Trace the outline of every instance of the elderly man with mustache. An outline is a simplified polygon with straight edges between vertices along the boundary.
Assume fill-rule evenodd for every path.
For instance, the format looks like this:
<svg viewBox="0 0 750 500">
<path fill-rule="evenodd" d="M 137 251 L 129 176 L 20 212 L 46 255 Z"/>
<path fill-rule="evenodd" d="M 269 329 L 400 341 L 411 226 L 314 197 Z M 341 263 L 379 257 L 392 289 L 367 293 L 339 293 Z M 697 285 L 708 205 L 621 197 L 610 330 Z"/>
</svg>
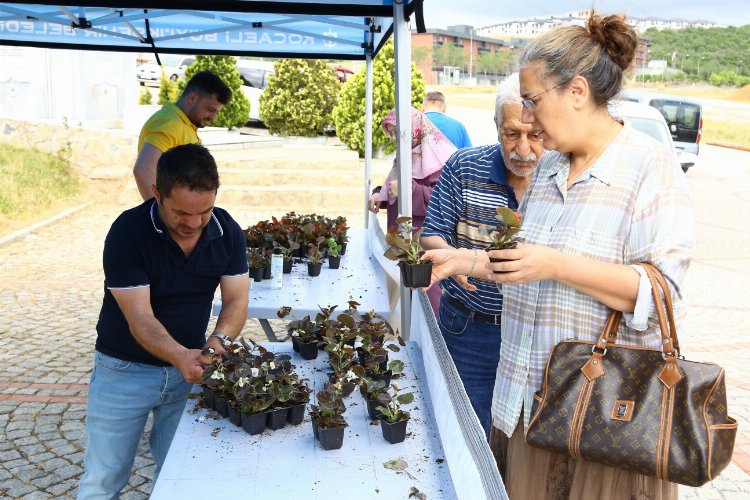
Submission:
<svg viewBox="0 0 750 500">
<path fill-rule="evenodd" d="M 465 249 L 471 256 L 474 265 L 488 261 L 484 251 L 490 240 L 478 230 L 483 225 L 495 226 L 496 207 L 517 208 L 531 181 L 531 177 L 544 150 L 541 139 L 531 126 L 521 122 L 522 102 L 519 86 L 519 75 L 515 73 L 502 82 L 498 89 L 495 110 L 495 121 L 499 140 L 498 144 L 468 148 L 457 151 L 446 163 L 431 197 L 423 227 L 421 242 L 426 249 L 452 248 Z M 495 282 L 455 275 L 443 280 L 438 319 L 440 329 L 474 410 L 488 437 L 490 429 L 492 396 L 501 343 L 500 320 L 502 309 L 502 296 Z"/>
</svg>

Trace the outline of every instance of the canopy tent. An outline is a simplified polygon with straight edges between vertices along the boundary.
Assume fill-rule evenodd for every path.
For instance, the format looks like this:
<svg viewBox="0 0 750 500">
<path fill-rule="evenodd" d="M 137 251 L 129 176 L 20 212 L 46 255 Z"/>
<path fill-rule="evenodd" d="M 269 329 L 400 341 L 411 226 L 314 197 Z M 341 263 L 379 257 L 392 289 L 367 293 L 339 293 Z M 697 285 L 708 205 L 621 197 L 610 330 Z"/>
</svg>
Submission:
<svg viewBox="0 0 750 500">
<path fill-rule="evenodd" d="M 72 7 L 35 2 L 0 3 L 0 44 L 77 49 L 149 52 L 220 54 L 338 59 L 366 59 L 367 55 L 375 55 L 392 31 L 394 20 L 394 1 L 361 0 L 355 3 L 336 0 L 326 2 L 242 0 L 204 1 L 103 1 L 79 2 Z M 405 0 L 397 3 L 406 17 L 416 11 L 421 25 L 421 1 Z"/>
</svg>

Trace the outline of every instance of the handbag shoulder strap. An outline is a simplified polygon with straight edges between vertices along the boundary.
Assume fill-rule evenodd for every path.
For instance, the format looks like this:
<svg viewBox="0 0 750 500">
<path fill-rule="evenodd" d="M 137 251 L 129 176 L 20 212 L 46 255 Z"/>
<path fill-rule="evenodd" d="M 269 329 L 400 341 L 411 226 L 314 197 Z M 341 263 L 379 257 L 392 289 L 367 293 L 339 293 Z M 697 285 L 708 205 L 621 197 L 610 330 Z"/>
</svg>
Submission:
<svg viewBox="0 0 750 500">
<path fill-rule="evenodd" d="M 672 300 L 669 285 L 660 271 L 650 263 L 639 263 L 645 270 L 651 282 L 653 300 L 662 337 L 662 349 L 666 357 L 679 355 L 679 345 L 674 317 Z M 620 311 L 611 311 L 606 323 L 597 341 L 597 348 L 605 349 L 607 343 L 614 343 L 621 316 Z"/>
<path fill-rule="evenodd" d="M 651 283 L 653 299 L 662 338 L 661 344 L 664 361 L 664 365 L 660 373 L 659 378 L 666 387 L 671 388 L 681 380 L 682 375 L 678 368 L 677 360 L 679 355 L 679 348 L 673 311 L 670 289 L 666 280 L 658 269 L 649 263 L 640 263 L 646 271 Z M 612 310 L 610 315 L 592 351 L 592 355 L 588 362 L 581 369 L 589 380 L 603 376 L 604 370 L 601 361 L 606 354 L 608 340 L 613 342 L 616 338 L 621 312 Z"/>
</svg>

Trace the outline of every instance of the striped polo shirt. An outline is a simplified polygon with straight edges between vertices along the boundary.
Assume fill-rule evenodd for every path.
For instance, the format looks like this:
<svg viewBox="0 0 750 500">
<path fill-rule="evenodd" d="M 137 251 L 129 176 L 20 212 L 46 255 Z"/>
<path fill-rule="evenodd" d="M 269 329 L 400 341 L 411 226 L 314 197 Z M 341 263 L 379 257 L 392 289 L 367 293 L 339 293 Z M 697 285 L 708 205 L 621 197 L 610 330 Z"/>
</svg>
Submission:
<svg viewBox="0 0 750 500">
<path fill-rule="evenodd" d="M 490 243 L 490 239 L 479 232 L 480 225 L 496 225 L 495 215 L 497 207 L 519 208 L 514 192 L 507 182 L 500 144 L 496 144 L 462 149 L 453 154 L 444 167 L 437 184 L 430 198 L 422 236 L 441 236 L 451 247 L 485 249 Z M 502 310 L 502 297 L 495 282 L 472 278 L 468 280 L 478 288 L 472 293 L 460 287 L 452 277 L 441 282 L 444 291 L 471 309 L 488 314 L 500 314 Z"/>
</svg>

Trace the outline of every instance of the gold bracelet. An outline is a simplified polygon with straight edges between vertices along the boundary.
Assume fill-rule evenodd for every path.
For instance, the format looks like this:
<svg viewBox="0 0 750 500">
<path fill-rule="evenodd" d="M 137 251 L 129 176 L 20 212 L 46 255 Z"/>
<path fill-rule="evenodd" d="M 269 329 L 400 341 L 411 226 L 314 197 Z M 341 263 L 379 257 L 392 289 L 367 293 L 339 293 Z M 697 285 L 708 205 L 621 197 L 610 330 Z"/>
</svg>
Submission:
<svg viewBox="0 0 750 500">
<path fill-rule="evenodd" d="M 474 253 L 473 256 L 473 260 L 469 271 L 466 275 L 467 277 L 471 276 L 472 273 L 476 265 L 477 261 L 478 253 L 477 255 L 477 251 L 474 247 L 474 249 L 472 249 Z"/>
</svg>

